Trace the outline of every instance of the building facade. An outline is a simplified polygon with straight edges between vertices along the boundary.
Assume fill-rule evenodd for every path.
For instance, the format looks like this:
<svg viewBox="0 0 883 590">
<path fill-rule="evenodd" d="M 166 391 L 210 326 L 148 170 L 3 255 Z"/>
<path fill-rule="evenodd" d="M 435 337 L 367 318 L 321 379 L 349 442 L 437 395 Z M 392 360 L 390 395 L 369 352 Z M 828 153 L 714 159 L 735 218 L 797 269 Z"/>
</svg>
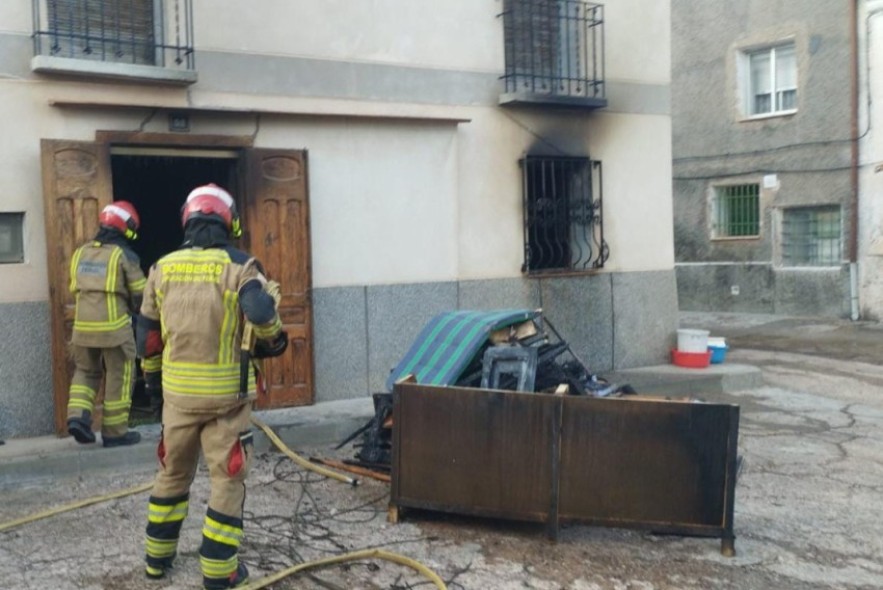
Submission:
<svg viewBox="0 0 883 590">
<path fill-rule="evenodd" d="M 857 45 L 856 28 L 862 3 L 849 0 L 833 2 L 734 2 L 690 0 L 673 4 L 673 82 L 674 224 L 679 301 L 682 310 L 707 310 L 849 317 L 859 314 L 860 206 L 858 179 Z"/>
<path fill-rule="evenodd" d="M 5 121 L 0 150 L 5 192 L 0 204 L 0 331 L 13 336 L 0 341 L 0 438 L 57 431 L 68 376 L 65 335 L 72 307 L 64 278 L 72 245 L 91 237 L 100 207 L 116 198 L 132 201 L 142 215 L 138 249 L 145 267 L 181 242 L 178 210 L 190 187 L 214 181 L 236 194 L 246 230 L 242 245 L 256 253 L 283 286 L 282 314 L 293 343 L 285 358 L 271 366 L 268 408 L 364 396 L 383 390 L 386 377 L 428 318 L 451 309 L 541 308 L 594 372 L 666 362 L 677 324 L 676 278 L 671 220 L 670 2 L 622 1 L 603 6 L 578 0 L 453 0 L 432 5 L 402 0 L 266 0 L 254 6 L 230 0 L 57 0 L 16 0 L 0 4 L 0 101 Z"/>
</svg>

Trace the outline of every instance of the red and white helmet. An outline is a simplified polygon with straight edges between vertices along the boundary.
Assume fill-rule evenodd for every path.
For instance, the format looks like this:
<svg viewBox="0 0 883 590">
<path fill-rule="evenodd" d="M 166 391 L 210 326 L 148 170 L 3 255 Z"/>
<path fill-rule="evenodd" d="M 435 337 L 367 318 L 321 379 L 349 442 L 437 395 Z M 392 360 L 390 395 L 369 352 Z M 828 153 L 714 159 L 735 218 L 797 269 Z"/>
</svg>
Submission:
<svg viewBox="0 0 883 590">
<path fill-rule="evenodd" d="M 116 229 L 122 233 L 127 239 L 132 240 L 137 238 L 137 231 L 140 226 L 140 218 L 134 206 L 129 202 L 120 200 L 112 203 L 104 207 L 99 215 L 99 221 L 100 225 Z"/>
<path fill-rule="evenodd" d="M 206 185 L 197 187 L 190 192 L 182 208 L 182 226 L 186 226 L 187 222 L 195 216 L 216 216 L 222 220 L 233 237 L 241 237 L 241 225 L 234 199 L 226 190 L 212 183 Z"/>
</svg>

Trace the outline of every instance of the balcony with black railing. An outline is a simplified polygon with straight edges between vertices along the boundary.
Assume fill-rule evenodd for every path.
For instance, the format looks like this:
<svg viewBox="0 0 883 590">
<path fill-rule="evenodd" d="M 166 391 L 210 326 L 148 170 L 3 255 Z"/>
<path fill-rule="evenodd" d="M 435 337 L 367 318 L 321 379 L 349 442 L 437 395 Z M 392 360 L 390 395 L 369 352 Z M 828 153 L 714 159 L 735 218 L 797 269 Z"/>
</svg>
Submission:
<svg viewBox="0 0 883 590">
<path fill-rule="evenodd" d="M 505 51 L 504 91 L 500 98 L 500 104 L 538 104 L 579 106 L 587 108 L 599 108 L 607 106 L 604 78 L 604 25 L 603 6 L 583 0 L 504 0 L 503 18 Z"/>
<path fill-rule="evenodd" d="M 145 80 L 177 84 L 189 84 L 196 81 L 193 29 L 192 0 L 32 0 L 34 55 L 31 66 L 35 72 Z"/>
</svg>

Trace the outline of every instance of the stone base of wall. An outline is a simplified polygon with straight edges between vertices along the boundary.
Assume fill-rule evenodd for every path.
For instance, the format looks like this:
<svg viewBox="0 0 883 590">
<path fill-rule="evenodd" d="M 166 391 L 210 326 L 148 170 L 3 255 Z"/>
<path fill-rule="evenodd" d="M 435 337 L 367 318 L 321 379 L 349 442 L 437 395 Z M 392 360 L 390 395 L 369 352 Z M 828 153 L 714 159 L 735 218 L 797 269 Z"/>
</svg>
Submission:
<svg viewBox="0 0 883 590">
<path fill-rule="evenodd" d="M 426 322 L 433 316 L 444 311 L 463 309 L 541 308 L 548 319 L 592 372 L 596 373 L 668 363 L 669 351 L 676 339 L 678 316 L 675 271 L 657 271 L 550 278 L 528 278 L 314 289 L 313 294 L 316 402 L 364 397 L 373 392 L 385 391 L 385 380 Z M 8 337 L 0 340 L 0 439 L 51 434 L 53 430 L 53 409 L 48 302 L 0 305 L 0 328 Z"/>
<path fill-rule="evenodd" d="M 849 265 L 820 269 L 775 269 L 771 264 L 721 264 L 707 263 L 676 266 L 678 300 L 680 309 L 686 311 L 710 311 L 832 317 L 848 317 L 850 312 Z"/>
</svg>

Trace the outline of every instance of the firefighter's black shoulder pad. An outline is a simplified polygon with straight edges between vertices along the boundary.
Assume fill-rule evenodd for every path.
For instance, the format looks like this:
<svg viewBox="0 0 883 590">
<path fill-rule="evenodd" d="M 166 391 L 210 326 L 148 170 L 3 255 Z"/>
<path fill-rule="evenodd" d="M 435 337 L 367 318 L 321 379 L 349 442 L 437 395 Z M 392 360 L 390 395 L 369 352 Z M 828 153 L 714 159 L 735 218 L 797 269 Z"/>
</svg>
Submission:
<svg viewBox="0 0 883 590">
<path fill-rule="evenodd" d="M 122 250 L 123 250 L 124 254 L 129 261 L 135 264 L 140 266 L 140 258 L 136 252 L 130 248 L 125 246 L 121 246 Z"/>
<path fill-rule="evenodd" d="M 222 248 L 229 256 L 232 262 L 237 264 L 244 265 L 248 260 L 252 258 L 249 254 L 236 248 L 232 246 L 227 246 Z"/>
</svg>

